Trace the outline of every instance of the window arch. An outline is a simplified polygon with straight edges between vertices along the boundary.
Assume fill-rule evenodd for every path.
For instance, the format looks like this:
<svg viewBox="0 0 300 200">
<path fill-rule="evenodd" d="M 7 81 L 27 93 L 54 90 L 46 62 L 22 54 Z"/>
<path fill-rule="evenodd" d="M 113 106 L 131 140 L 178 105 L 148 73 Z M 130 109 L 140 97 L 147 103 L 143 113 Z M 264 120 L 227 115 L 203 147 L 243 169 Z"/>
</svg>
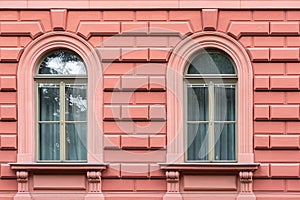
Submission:
<svg viewBox="0 0 300 200">
<path fill-rule="evenodd" d="M 78 54 L 72 51 L 65 49 L 58 49 L 48 53 L 42 58 L 35 76 L 36 90 L 36 137 L 37 161 L 66 162 L 85 162 L 87 159 L 87 113 L 88 109 L 87 98 L 87 71 L 84 62 Z"/>
<path fill-rule="evenodd" d="M 238 81 L 236 85 L 237 91 L 237 98 L 236 105 L 237 109 L 236 116 L 236 121 L 237 125 L 236 132 L 236 162 L 241 163 L 253 163 L 253 147 L 252 143 L 253 139 L 253 113 L 252 109 L 253 105 L 252 98 L 253 94 L 252 77 L 252 71 L 251 62 L 247 53 L 241 44 L 229 36 L 218 32 L 201 32 L 190 36 L 183 40 L 174 50 L 171 56 L 168 64 L 167 77 L 167 96 L 168 100 L 167 105 L 168 125 L 167 123 L 168 137 L 167 163 L 178 163 L 185 162 L 185 154 L 188 149 L 186 145 L 184 144 L 186 131 L 184 111 L 185 107 L 184 80 L 190 76 L 194 76 L 195 74 L 190 74 L 185 71 L 190 63 L 197 63 L 201 56 L 205 56 L 200 54 L 203 50 L 207 50 L 218 53 L 223 52 L 227 59 L 226 63 L 233 63 L 235 68 L 235 76 Z M 206 78 L 214 78 L 214 74 L 203 73 L 199 76 L 208 75 Z M 226 76 L 231 76 L 234 74 L 224 74 Z"/>
<path fill-rule="evenodd" d="M 185 132 L 185 140 L 186 147 L 185 160 L 189 162 L 201 161 L 208 162 L 236 162 L 236 103 L 237 81 L 236 67 L 232 59 L 224 52 L 217 49 L 208 48 L 199 50 L 191 57 L 191 61 L 187 64 L 184 76 L 185 92 Z"/>
<path fill-rule="evenodd" d="M 86 90 L 87 102 L 88 107 L 87 112 L 87 131 L 86 140 L 87 146 L 85 159 L 77 159 L 84 160 L 88 163 L 103 162 L 102 147 L 102 140 L 100 126 L 98 117 L 102 115 L 101 105 L 102 101 L 101 91 L 102 83 L 101 79 L 102 73 L 100 61 L 98 55 L 93 47 L 86 41 L 80 37 L 74 34 L 65 32 L 56 33 L 52 32 L 43 35 L 35 40 L 27 46 L 21 57 L 18 68 L 18 128 L 18 146 L 17 163 L 30 163 L 39 161 L 37 145 L 35 144 L 36 138 L 36 118 L 37 114 L 34 111 L 36 107 L 35 102 L 37 102 L 35 96 L 37 87 L 36 83 L 42 80 L 51 82 L 54 75 L 55 79 L 74 79 L 76 84 L 85 81 L 88 86 Z M 47 68 L 41 67 L 46 58 L 56 57 L 50 53 L 58 52 L 62 49 L 66 54 L 70 53 L 76 57 L 77 61 L 81 59 L 80 69 L 86 69 L 85 73 L 73 71 L 69 74 L 66 72 L 57 72 L 50 74 L 50 67 L 47 73 Z M 72 66 L 72 62 L 61 62 Z M 51 74 L 52 78 L 47 77 Z M 53 60 L 53 62 L 59 60 Z"/>
</svg>

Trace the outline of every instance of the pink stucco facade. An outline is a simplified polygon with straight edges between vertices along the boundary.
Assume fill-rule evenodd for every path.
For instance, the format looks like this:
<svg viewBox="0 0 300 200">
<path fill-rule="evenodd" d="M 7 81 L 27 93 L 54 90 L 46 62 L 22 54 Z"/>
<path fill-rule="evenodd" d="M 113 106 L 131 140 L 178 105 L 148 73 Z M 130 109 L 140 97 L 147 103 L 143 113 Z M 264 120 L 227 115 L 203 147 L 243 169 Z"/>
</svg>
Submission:
<svg viewBox="0 0 300 200">
<path fill-rule="evenodd" d="M 16 1 L 0 1 L 0 200 L 43 200 L 47 199 L 114 200 L 136 199 L 159 200 L 215 200 L 219 199 L 234 200 L 259 200 L 300 199 L 300 19 L 300 1 L 255 1 L 245 0 L 203 1 L 181 0 L 151 1 L 95 1 L 91 0 L 57 1 L 20 0 Z M 186 162 L 184 118 L 184 74 L 189 58 L 201 48 L 212 48 L 224 51 L 231 57 L 236 66 L 238 83 L 237 98 L 237 162 L 220 163 L 210 162 Z M 68 49 L 78 54 L 87 66 L 88 102 L 87 163 L 37 162 L 35 75 L 40 61 L 46 53 L 56 49 Z"/>
</svg>

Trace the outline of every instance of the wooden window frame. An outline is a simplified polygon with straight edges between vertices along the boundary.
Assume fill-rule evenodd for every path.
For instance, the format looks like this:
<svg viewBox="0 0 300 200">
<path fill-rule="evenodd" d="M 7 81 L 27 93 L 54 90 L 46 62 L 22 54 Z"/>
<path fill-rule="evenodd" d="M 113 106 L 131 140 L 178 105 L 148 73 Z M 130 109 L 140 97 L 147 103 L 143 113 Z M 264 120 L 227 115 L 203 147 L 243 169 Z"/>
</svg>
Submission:
<svg viewBox="0 0 300 200">
<path fill-rule="evenodd" d="M 66 109 L 65 100 L 65 86 L 68 84 L 76 85 L 77 84 L 81 84 L 79 85 L 85 84 L 88 89 L 87 81 L 87 77 L 83 76 L 78 77 L 72 76 L 65 76 L 63 79 L 61 75 L 58 79 L 55 75 L 42 75 L 38 74 L 35 78 L 35 82 L 36 106 L 35 111 L 36 109 L 36 123 L 35 127 L 36 137 L 35 141 L 36 147 L 36 161 L 39 162 L 76 162 L 80 163 L 81 162 L 87 162 L 87 160 L 70 160 L 66 159 L 66 146 L 64 141 L 66 140 L 66 132 L 65 128 L 67 123 L 72 123 L 65 119 L 65 115 L 63 114 L 60 115 L 60 121 L 51 121 L 51 122 L 60 124 L 60 159 L 56 160 L 40 159 L 40 148 L 39 137 L 40 133 L 38 128 L 40 123 L 46 123 L 49 121 L 39 121 L 39 112 L 40 108 L 38 88 L 40 84 L 55 84 L 59 85 L 60 113 L 65 113 Z M 84 121 L 71 121 L 74 123 L 87 123 L 88 119 Z M 85 134 L 87 135 L 87 131 Z"/>
<path fill-rule="evenodd" d="M 231 160 L 218 160 L 214 159 L 215 154 L 214 147 L 214 127 L 215 123 L 235 123 L 235 158 L 237 158 L 237 120 L 233 121 L 216 121 L 214 118 L 214 106 L 215 108 L 214 99 L 215 101 L 214 94 L 214 89 L 215 85 L 235 85 L 235 97 L 236 101 L 235 106 L 236 107 L 235 112 L 235 118 L 237 118 L 237 94 L 238 90 L 237 86 L 237 79 L 236 75 L 219 75 L 218 78 L 210 76 L 209 75 L 207 80 L 206 77 L 203 73 L 201 77 L 197 76 L 192 76 L 185 73 L 184 82 L 184 103 L 185 107 L 184 112 L 184 121 L 185 145 L 185 149 L 188 149 L 188 123 L 208 123 L 208 147 L 210 149 L 208 153 L 209 160 L 188 160 L 188 151 L 185 151 L 185 162 L 218 162 L 222 163 L 227 162 L 237 162 L 237 159 Z M 187 97 L 187 88 L 194 85 L 208 85 L 208 100 L 209 104 L 208 121 L 201 121 L 195 122 L 197 121 L 189 122 L 187 119 L 188 110 Z M 222 76 L 226 76 L 228 78 L 223 79 Z"/>
</svg>

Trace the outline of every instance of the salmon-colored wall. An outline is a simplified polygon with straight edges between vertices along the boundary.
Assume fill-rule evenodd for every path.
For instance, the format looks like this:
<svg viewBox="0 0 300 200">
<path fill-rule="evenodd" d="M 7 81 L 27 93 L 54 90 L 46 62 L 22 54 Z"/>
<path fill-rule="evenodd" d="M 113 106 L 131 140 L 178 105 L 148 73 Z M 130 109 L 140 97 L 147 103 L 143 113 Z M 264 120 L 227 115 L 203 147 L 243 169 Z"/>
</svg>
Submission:
<svg viewBox="0 0 300 200">
<path fill-rule="evenodd" d="M 23 64 L 19 62 L 28 45 L 49 32 L 66 32 L 80 37 L 94 47 L 99 56 L 103 72 L 101 80 L 103 84 L 103 105 L 99 105 L 103 112 L 103 117 L 97 117 L 103 133 L 103 162 L 108 164 L 107 169 L 102 171 L 102 189 L 107 199 L 134 198 L 162 199 L 168 189 L 165 171 L 160 169 L 159 163 L 166 162 L 168 134 L 167 123 L 175 123 L 167 120 L 167 95 L 166 78 L 168 62 L 174 48 L 186 37 L 201 32 L 220 32 L 239 42 L 246 50 L 252 62 L 253 72 L 253 111 L 254 119 L 248 122 L 253 128 L 253 140 L 254 162 L 260 164 L 253 176 L 253 190 L 258 200 L 281 199 L 300 199 L 300 171 L 299 167 L 300 105 L 300 25 L 300 11 L 294 10 L 225 10 L 221 9 L 167 10 L 91 10 L 44 9 L 29 10 L 0 10 L 0 164 L 0 198 L 12 199 L 18 189 L 15 173 L 8 164 L 17 162 L 18 145 L 27 145 L 18 140 L 18 134 L 23 130 L 18 130 L 18 102 L 32 101 L 34 99 L 17 99 L 17 69 Z M 211 171 L 206 174 L 194 174 L 182 175 L 178 184 L 185 199 L 214 199 L 221 198 L 234 199 L 240 187 L 237 174 L 223 174 L 218 177 Z M 48 191 L 49 187 L 57 187 L 52 182 L 46 185 L 42 185 L 49 180 L 44 173 L 29 176 L 29 190 Z M 66 188 L 67 192 L 86 189 L 85 176 L 81 173 L 73 178 L 82 185 Z M 218 191 L 216 196 L 210 196 L 214 191 Z M 205 179 L 219 183 L 205 182 Z M 50 179 L 55 182 L 56 175 Z M 68 176 L 68 185 L 72 183 Z M 65 186 L 58 192 L 63 192 Z"/>
</svg>

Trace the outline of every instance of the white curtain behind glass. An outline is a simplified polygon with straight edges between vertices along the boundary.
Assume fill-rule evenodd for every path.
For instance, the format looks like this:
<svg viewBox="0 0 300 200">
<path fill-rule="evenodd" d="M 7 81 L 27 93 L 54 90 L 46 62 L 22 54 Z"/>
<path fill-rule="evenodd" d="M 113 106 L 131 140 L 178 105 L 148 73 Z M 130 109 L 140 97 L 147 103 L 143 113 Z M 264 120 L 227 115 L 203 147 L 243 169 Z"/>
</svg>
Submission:
<svg viewBox="0 0 300 200">
<path fill-rule="evenodd" d="M 208 114 L 209 110 L 208 103 L 209 105 L 208 98 L 208 87 L 205 85 L 197 85 L 199 86 L 188 87 L 187 96 L 188 94 L 188 103 L 187 101 L 188 107 L 188 123 L 187 127 L 188 131 L 188 160 L 207 160 L 208 158 Z"/>
<path fill-rule="evenodd" d="M 66 121 L 66 140 L 67 160 L 86 160 L 86 155 L 87 153 L 86 148 L 87 140 L 86 136 L 87 130 L 87 102 L 86 89 L 86 85 L 76 85 L 68 84 L 66 87 L 66 117 L 65 115 Z"/>
<path fill-rule="evenodd" d="M 214 126 L 215 128 L 214 132 L 215 136 L 214 135 L 215 141 L 215 160 L 235 160 L 235 120 L 235 98 L 236 100 L 235 93 L 235 85 L 217 85 L 214 89 L 215 94 L 214 95 L 215 99 L 214 108 L 215 112 L 214 116 L 216 121 Z"/>
<path fill-rule="evenodd" d="M 38 91 L 39 89 L 39 122 L 40 120 L 39 127 L 39 140 L 40 146 L 39 150 L 40 152 L 40 160 L 59 160 L 60 158 L 60 100 L 59 96 L 60 92 L 59 84 L 39 84 Z"/>
</svg>

